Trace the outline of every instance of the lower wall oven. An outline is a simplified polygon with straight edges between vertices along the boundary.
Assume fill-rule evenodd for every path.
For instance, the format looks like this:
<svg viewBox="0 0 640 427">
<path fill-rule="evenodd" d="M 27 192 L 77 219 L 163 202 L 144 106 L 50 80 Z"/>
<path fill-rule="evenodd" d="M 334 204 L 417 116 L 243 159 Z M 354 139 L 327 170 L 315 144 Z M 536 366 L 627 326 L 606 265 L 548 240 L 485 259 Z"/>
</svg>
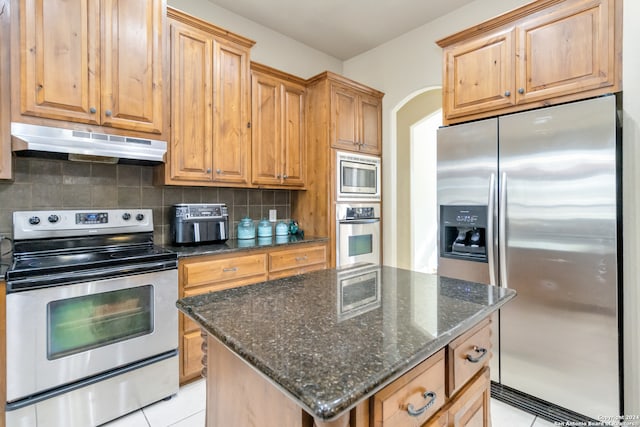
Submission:
<svg viewBox="0 0 640 427">
<path fill-rule="evenodd" d="M 336 268 L 359 263 L 368 263 L 381 264 L 380 238 L 381 232 L 380 203 L 337 203 L 336 208 Z"/>
<path fill-rule="evenodd" d="M 7 331 L 7 390 L 6 420 L 9 427 L 79 427 L 96 426 L 175 394 L 178 390 L 177 323 L 177 258 L 174 254 L 152 245 L 151 234 L 138 233 L 113 236 L 17 241 L 13 264 L 7 275 L 6 319 Z"/>
</svg>

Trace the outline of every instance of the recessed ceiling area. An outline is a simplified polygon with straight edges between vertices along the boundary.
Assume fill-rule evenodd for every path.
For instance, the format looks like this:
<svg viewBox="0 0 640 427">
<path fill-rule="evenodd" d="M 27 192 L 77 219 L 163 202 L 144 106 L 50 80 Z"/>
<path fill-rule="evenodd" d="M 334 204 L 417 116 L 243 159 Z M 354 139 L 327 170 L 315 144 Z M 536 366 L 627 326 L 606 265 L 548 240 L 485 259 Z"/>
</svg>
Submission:
<svg viewBox="0 0 640 427">
<path fill-rule="evenodd" d="M 212 3 L 341 60 L 345 60 L 356 56 L 469 3 L 474 0 L 322 0 L 314 2 L 302 0 L 208 0 Z"/>
</svg>

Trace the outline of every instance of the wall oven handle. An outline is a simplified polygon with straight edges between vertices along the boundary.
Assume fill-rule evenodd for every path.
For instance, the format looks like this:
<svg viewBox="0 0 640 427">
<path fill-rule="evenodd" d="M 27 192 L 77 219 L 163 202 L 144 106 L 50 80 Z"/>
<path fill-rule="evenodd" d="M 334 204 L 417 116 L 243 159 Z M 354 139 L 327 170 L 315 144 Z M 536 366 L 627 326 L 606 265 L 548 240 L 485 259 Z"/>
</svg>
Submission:
<svg viewBox="0 0 640 427">
<path fill-rule="evenodd" d="M 507 278 L 506 239 L 506 216 L 507 182 L 507 173 L 503 171 L 500 184 L 500 200 L 498 209 L 499 211 L 499 242 L 500 254 L 499 258 L 500 264 L 500 276 L 501 286 L 507 288 L 508 286 Z"/>
<path fill-rule="evenodd" d="M 380 218 L 372 218 L 374 219 L 369 219 L 349 220 L 340 220 L 339 223 L 342 224 L 372 224 L 380 222 Z"/>
<path fill-rule="evenodd" d="M 491 173 L 490 177 L 488 202 L 487 217 L 487 230 L 486 241 L 489 269 L 490 285 L 496 286 L 495 265 L 494 217 L 495 197 L 495 173 Z"/>
</svg>

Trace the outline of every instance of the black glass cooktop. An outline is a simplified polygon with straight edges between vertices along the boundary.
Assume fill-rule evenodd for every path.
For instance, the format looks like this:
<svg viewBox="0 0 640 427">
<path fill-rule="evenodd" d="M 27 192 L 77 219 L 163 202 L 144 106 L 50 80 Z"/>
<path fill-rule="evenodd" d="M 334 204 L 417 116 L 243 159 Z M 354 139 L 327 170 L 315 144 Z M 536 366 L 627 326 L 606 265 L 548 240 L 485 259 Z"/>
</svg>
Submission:
<svg viewBox="0 0 640 427">
<path fill-rule="evenodd" d="M 149 239 L 136 238 L 132 240 L 123 235 L 119 240 L 115 238 L 101 239 L 89 238 L 67 239 L 56 241 L 30 242 L 15 247 L 13 263 L 6 274 L 7 287 L 8 291 L 13 291 L 97 280 L 113 277 L 177 268 L 177 253 L 155 246 Z"/>
</svg>

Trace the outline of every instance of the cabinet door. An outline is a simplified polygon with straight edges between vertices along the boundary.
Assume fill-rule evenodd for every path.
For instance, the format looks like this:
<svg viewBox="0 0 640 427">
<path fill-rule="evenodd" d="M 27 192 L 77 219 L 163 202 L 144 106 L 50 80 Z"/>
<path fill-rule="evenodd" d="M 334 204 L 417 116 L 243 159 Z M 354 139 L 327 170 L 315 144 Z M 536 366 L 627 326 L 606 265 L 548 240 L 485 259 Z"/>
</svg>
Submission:
<svg viewBox="0 0 640 427">
<path fill-rule="evenodd" d="M 10 127 L 10 72 L 9 31 L 10 26 L 9 19 L 9 0 L 0 0 L 0 179 L 11 179 L 12 175 Z"/>
<path fill-rule="evenodd" d="M 535 18 L 525 20 L 518 28 L 517 49 L 519 60 L 516 79 L 518 90 L 517 97 L 519 102 L 530 102 L 615 85 L 615 53 L 614 18 L 614 1 L 610 0 L 567 1 L 550 11 Z"/>
<path fill-rule="evenodd" d="M 214 167 L 213 180 L 219 182 L 239 184 L 247 184 L 249 176 L 250 135 L 249 131 L 250 99 L 249 51 L 220 41 L 214 41 L 214 97 L 215 101 L 214 114 L 213 163 Z"/>
<path fill-rule="evenodd" d="M 338 86 L 332 86 L 331 100 L 332 136 L 332 147 L 345 149 L 354 151 L 358 149 L 358 94 L 351 90 Z"/>
<path fill-rule="evenodd" d="M 515 101 L 514 88 L 514 77 L 515 55 L 513 43 L 514 28 L 504 30 L 447 48 L 444 52 L 444 68 L 445 89 L 443 100 L 446 119 L 453 118 L 509 106 L 513 105 Z"/>
<path fill-rule="evenodd" d="M 305 87 L 289 83 L 284 83 L 281 87 L 282 94 L 281 113 L 281 133 L 283 165 L 283 184 L 290 186 L 304 186 L 306 172 L 306 146 L 305 142 L 306 138 L 305 115 Z"/>
<path fill-rule="evenodd" d="M 362 94 L 360 97 L 360 110 L 359 114 L 361 122 L 360 127 L 360 143 L 359 148 L 361 152 L 377 155 L 381 155 L 381 142 L 382 134 L 381 130 L 382 116 L 382 104 L 379 98 Z"/>
<path fill-rule="evenodd" d="M 169 153 L 169 161 L 172 179 L 208 182 L 212 180 L 212 149 L 213 133 L 212 129 L 213 109 L 213 66 L 212 62 L 213 40 L 209 34 L 177 21 L 170 21 L 171 35 L 171 90 L 172 94 L 171 111 L 171 137 Z"/>
<path fill-rule="evenodd" d="M 449 427 L 486 427 L 491 425 L 490 410 L 490 389 L 489 368 L 485 368 L 475 379 L 465 386 L 461 392 L 452 403 L 448 412 L 448 422 Z"/>
<path fill-rule="evenodd" d="M 139 1 L 121 0 L 102 0 L 102 18 L 103 22 L 101 51 L 102 55 L 101 97 L 102 105 L 102 125 L 120 128 L 155 133 L 162 133 L 162 96 L 163 20 L 164 10 L 162 0 Z M 59 21 L 67 25 L 69 18 Z"/>
<path fill-rule="evenodd" d="M 280 93 L 281 85 L 278 79 L 253 71 L 252 76 L 252 183 L 257 184 L 277 185 L 281 183 L 282 170 L 282 160 L 280 114 Z"/>
<path fill-rule="evenodd" d="M 99 64 L 100 12 L 98 0 L 20 0 L 20 41 L 21 51 L 20 83 L 21 87 L 20 98 L 21 113 L 41 117 L 94 124 L 99 124 L 100 112 Z"/>
</svg>

